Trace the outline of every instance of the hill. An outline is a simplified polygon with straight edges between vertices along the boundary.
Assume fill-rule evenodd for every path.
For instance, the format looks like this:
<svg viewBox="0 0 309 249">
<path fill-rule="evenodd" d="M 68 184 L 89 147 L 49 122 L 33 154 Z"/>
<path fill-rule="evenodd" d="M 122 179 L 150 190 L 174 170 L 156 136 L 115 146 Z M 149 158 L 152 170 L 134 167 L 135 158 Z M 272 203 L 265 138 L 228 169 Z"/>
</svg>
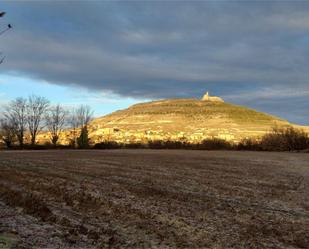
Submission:
<svg viewBox="0 0 309 249">
<path fill-rule="evenodd" d="M 130 107 L 124 110 L 117 111 L 105 116 L 95 119 L 90 126 L 90 137 L 94 142 L 107 141 L 113 141 L 129 143 L 132 142 L 146 142 L 150 140 L 184 140 L 192 142 L 197 142 L 207 138 L 219 138 L 237 142 L 246 137 L 259 137 L 266 133 L 274 126 L 285 127 L 292 125 L 287 121 L 277 117 L 260 112 L 244 107 L 226 103 L 220 97 L 210 97 L 207 92 L 202 99 L 169 99 L 137 104 Z"/>
</svg>

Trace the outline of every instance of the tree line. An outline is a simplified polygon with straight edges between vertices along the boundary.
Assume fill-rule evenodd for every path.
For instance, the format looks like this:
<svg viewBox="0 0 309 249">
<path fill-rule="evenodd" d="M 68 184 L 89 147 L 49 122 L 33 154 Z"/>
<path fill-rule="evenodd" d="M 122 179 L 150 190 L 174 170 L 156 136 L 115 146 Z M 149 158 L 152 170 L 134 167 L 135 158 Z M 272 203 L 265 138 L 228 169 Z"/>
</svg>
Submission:
<svg viewBox="0 0 309 249">
<path fill-rule="evenodd" d="M 30 137 L 30 146 L 35 146 L 37 142 L 37 137 L 40 131 L 44 131 L 48 132 L 50 137 L 50 141 L 53 146 L 57 146 L 61 134 L 66 129 L 70 129 L 72 136 L 70 139 L 72 148 L 73 147 L 85 148 L 89 146 L 88 129 L 88 125 L 93 117 L 93 112 L 88 105 L 81 105 L 75 108 L 68 109 L 60 104 L 52 105 L 47 98 L 35 95 L 30 95 L 28 98 L 18 97 L 2 107 L 0 118 L 0 137 L 8 148 L 17 143 L 20 148 L 24 148 L 26 135 Z"/>
<path fill-rule="evenodd" d="M 283 128 L 275 127 L 270 131 L 260 138 L 246 138 L 237 143 L 217 138 L 211 138 L 205 139 L 198 143 L 192 143 L 185 141 L 173 141 L 169 140 L 165 141 L 159 140 L 148 141 L 147 143 L 129 143 L 131 144 L 119 143 L 111 141 L 94 144 L 94 149 L 118 149 L 122 148 L 129 149 L 178 149 L 201 150 L 236 150 L 259 151 L 309 151 L 309 135 L 301 129 L 297 129 L 291 126 Z"/>
</svg>

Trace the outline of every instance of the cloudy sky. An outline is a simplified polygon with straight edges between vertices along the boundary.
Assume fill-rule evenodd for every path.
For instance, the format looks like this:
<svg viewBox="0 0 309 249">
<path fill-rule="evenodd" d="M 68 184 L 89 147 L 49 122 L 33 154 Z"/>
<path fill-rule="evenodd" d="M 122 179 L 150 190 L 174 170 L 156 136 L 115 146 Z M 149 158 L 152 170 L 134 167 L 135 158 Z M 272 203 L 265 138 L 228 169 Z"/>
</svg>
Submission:
<svg viewBox="0 0 309 249">
<path fill-rule="evenodd" d="M 211 94 L 222 96 L 226 101 L 247 106 L 279 116 L 295 123 L 309 125 L 309 2 L 303 1 L 119 1 L 10 1 L 1 2 L 0 10 L 8 12 L 0 21 L 0 26 L 4 30 L 8 22 L 15 28 L 0 36 L 0 49 L 6 57 L 4 62 L 0 67 L 0 104 L 18 96 L 26 96 L 32 93 L 48 97 L 53 102 L 59 102 L 69 105 L 88 103 L 94 108 L 98 116 L 130 105 L 137 102 L 165 98 L 193 97 L 199 99 L 207 89 Z"/>
</svg>

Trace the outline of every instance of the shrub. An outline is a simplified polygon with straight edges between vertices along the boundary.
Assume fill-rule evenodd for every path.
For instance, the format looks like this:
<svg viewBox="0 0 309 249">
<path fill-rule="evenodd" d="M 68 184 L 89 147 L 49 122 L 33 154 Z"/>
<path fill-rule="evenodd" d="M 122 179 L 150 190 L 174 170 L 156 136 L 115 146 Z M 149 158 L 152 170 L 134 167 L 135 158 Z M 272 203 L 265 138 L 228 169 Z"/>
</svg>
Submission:
<svg viewBox="0 0 309 249">
<path fill-rule="evenodd" d="M 169 140 L 165 141 L 157 140 L 153 140 L 155 141 L 149 141 L 148 144 L 148 148 L 153 149 L 183 149 L 188 148 L 191 146 L 185 142 L 177 141 L 173 141 Z"/>
<path fill-rule="evenodd" d="M 262 148 L 260 142 L 258 140 L 251 138 L 247 138 L 243 139 L 237 144 L 236 149 L 239 150 L 247 150 L 258 151 L 262 150 Z"/>
<path fill-rule="evenodd" d="M 155 140 L 153 141 L 149 141 L 148 144 L 148 148 L 153 149 L 163 149 L 164 147 L 164 142 L 160 140 Z"/>
<path fill-rule="evenodd" d="M 284 151 L 301 150 L 305 149 L 309 147 L 309 138 L 307 134 L 302 130 L 291 127 L 285 128 L 279 128 L 275 127 L 271 132 L 265 135 L 264 136 L 261 141 L 261 146 L 263 150 L 276 151 Z"/>
<path fill-rule="evenodd" d="M 112 141 L 108 142 L 103 142 L 95 144 L 93 148 L 96 149 L 118 149 L 122 147 L 122 145 L 116 142 L 111 142 Z"/>
<path fill-rule="evenodd" d="M 211 150 L 229 150 L 233 148 L 233 145 L 229 142 L 225 140 L 216 138 L 212 138 L 214 139 L 207 139 L 203 140 L 200 144 L 196 145 L 198 146 L 198 149 Z"/>
<path fill-rule="evenodd" d="M 124 144 L 123 147 L 129 149 L 139 149 L 147 147 L 144 145 L 146 144 L 138 143 L 130 143 L 128 144 Z"/>
<path fill-rule="evenodd" d="M 30 150 L 43 150 L 52 149 L 52 146 L 39 144 L 24 144 L 23 147 L 23 149 Z M 19 149 L 17 146 L 16 149 Z"/>
<path fill-rule="evenodd" d="M 187 144 L 185 142 L 177 141 L 173 141 L 167 140 L 169 141 L 165 141 L 163 145 L 164 148 L 169 149 L 182 149 L 187 148 Z"/>
</svg>

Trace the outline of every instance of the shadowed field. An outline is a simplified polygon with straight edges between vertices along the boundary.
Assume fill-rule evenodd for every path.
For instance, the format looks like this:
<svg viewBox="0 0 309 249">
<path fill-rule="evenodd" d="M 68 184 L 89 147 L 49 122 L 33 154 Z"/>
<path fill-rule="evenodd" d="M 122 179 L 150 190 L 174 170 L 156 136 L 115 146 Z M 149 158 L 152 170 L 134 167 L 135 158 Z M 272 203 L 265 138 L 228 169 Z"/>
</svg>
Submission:
<svg viewBox="0 0 309 249">
<path fill-rule="evenodd" d="M 20 248 L 109 248 L 309 248 L 309 154 L 293 153 L 234 152 L 164 150 L 66 151 L 16 151 L 0 152 L 0 246 Z"/>
</svg>

